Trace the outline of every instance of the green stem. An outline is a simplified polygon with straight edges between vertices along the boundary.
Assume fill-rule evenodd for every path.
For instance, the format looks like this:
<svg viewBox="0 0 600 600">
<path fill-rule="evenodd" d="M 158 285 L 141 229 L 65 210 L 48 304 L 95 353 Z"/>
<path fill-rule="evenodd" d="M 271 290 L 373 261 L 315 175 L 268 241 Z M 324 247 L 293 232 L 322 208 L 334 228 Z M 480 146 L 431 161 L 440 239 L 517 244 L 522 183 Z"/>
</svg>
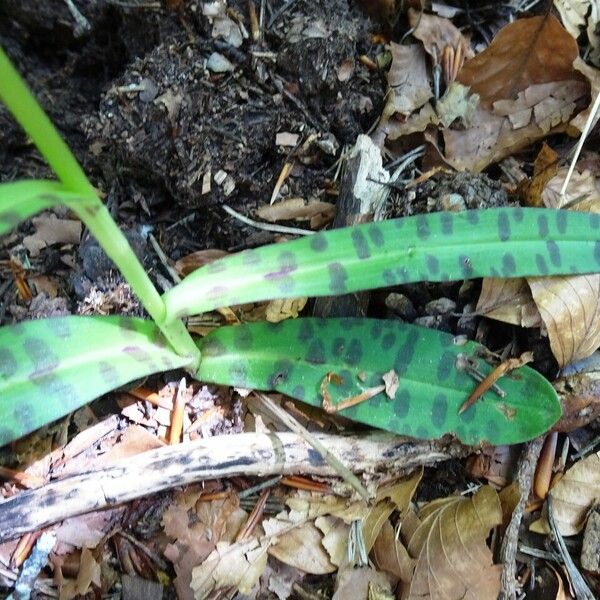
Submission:
<svg viewBox="0 0 600 600">
<path fill-rule="evenodd" d="M 178 354 L 190 357 L 197 366 L 200 356 L 197 347 L 181 321 L 165 322 L 165 308 L 164 303 L 126 239 L 97 195 L 96 191 L 87 178 L 83 170 L 27 86 L 13 66 L 4 51 L 0 48 L 0 98 L 26 132 L 62 182 L 66 192 L 73 192 L 81 197 L 75 200 L 71 199 L 67 204 L 79 216 L 126 279 L 152 318 Z"/>
</svg>

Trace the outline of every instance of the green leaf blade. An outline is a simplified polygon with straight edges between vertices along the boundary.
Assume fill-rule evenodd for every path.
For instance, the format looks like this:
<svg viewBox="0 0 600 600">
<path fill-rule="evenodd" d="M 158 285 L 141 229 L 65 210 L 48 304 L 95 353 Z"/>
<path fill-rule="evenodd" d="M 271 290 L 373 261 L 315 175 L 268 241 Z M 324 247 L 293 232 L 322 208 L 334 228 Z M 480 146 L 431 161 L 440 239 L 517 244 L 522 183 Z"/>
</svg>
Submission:
<svg viewBox="0 0 600 600">
<path fill-rule="evenodd" d="M 70 316 L 26 322 L 0 328 L 0 445 L 5 444 L 61 417 L 103 394 L 136 379 L 157 372 L 186 366 L 187 361 L 170 350 L 154 323 L 140 319 L 124 317 L 82 317 Z"/>
<path fill-rule="evenodd" d="M 297 319 L 276 324 L 256 323 L 217 329 L 199 343 L 203 358 L 196 376 L 202 381 L 266 390 L 276 390 L 315 406 L 321 406 L 323 399 L 321 392 L 325 378 L 332 373 L 341 378 L 341 385 L 331 381 L 325 386 L 334 404 L 383 384 L 383 373 L 394 370 L 399 378 L 399 386 L 392 400 L 383 391 L 365 402 L 340 412 L 343 416 L 382 429 L 424 439 L 436 439 L 450 432 L 466 444 L 510 444 L 525 441 L 547 431 L 560 417 L 561 409 L 555 390 L 543 377 L 531 369 L 524 367 L 501 379 L 499 385 L 506 395 L 503 399 L 488 391 L 472 408 L 459 415 L 459 408 L 476 386 L 476 382 L 465 372 L 456 367 L 458 354 L 473 356 L 480 346 L 472 341 L 457 347 L 452 336 L 441 332 L 395 322 L 369 319 Z M 479 358 L 477 367 L 486 374 L 493 369 Z"/>
<path fill-rule="evenodd" d="M 570 211 L 545 209 L 502 208 L 454 213 L 435 213 L 329 231 L 289 242 L 267 246 L 222 259 L 193 272 L 180 284 L 163 295 L 169 320 L 208 311 L 218 307 L 276 298 L 337 295 L 362 290 L 418 281 L 447 281 L 491 276 L 512 277 L 600 272 L 600 215 Z"/>
</svg>

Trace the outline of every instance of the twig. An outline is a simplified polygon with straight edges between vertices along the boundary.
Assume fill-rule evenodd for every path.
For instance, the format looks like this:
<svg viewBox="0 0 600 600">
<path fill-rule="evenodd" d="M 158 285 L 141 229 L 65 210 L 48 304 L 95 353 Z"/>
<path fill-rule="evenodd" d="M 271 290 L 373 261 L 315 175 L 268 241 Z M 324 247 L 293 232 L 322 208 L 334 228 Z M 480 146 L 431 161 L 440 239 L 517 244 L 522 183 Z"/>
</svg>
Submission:
<svg viewBox="0 0 600 600">
<path fill-rule="evenodd" d="M 33 490 L 27 490 L 0 502 L 0 543 L 12 539 L 73 516 L 113 506 L 161 491 L 205 480 L 236 476 L 265 476 L 298 474 L 326 476 L 337 475 L 336 471 L 324 461 L 301 436 L 291 433 L 245 433 L 236 435 L 220 436 L 159 448 L 106 465 L 102 469 L 87 472 L 60 479 Z M 313 434 L 318 441 L 352 468 L 355 473 L 385 469 L 410 469 L 467 454 L 468 449 L 461 445 L 430 441 L 408 440 L 386 433 L 370 433 L 345 437 L 322 434 Z"/>
<path fill-rule="evenodd" d="M 255 394 L 272 413 L 283 422 L 283 424 L 293 432 L 300 436 L 318 452 L 321 456 L 338 474 L 343 479 L 367 502 L 370 500 L 370 495 L 358 478 L 335 456 L 312 434 L 293 417 L 279 406 L 267 395 L 256 391 Z"/>
<path fill-rule="evenodd" d="M 158 256 L 161 262 L 169 274 L 175 284 L 181 283 L 181 278 L 173 267 L 169 263 L 168 259 L 152 233 L 148 233 L 148 237 L 154 250 Z"/>
<path fill-rule="evenodd" d="M 76 37 L 80 37 L 91 30 L 91 26 L 89 22 L 86 18 L 77 8 L 74 4 L 72 0 L 64 0 L 75 22 L 75 27 L 73 32 Z"/>
<path fill-rule="evenodd" d="M 223 205 L 223 209 L 229 214 L 247 225 L 264 230 L 278 233 L 294 235 L 312 235 L 316 232 L 314 231 L 297 228 L 264 223 L 257 222 L 247 217 L 236 211 L 227 205 Z"/>
<path fill-rule="evenodd" d="M 511 519 L 505 533 L 500 552 L 500 559 L 503 566 L 501 578 L 501 590 L 499 600 L 516 600 L 516 557 L 520 527 L 527 500 L 530 493 L 532 481 L 538 458 L 545 438 L 541 437 L 528 443 L 521 456 L 517 476 L 520 492 L 520 499 L 512 514 Z"/>
</svg>

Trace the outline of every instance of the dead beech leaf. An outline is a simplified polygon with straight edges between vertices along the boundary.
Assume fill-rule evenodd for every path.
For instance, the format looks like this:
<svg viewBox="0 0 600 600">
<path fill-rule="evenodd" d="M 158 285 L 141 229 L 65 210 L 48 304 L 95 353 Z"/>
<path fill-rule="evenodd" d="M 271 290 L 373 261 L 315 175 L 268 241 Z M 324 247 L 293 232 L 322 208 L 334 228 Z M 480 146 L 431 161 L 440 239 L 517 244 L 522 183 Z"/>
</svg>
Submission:
<svg viewBox="0 0 600 600">
<path fill-rule="evenodd" d="M 199 268 L 226 256 L 230 253 L 219 249 L 207 249 L 191 253 L 177 260 L 174 266 L 177 273 L 182 277 L 184 277 L 193 271 Z"/>
<path fill-rule="evenodd" d="M 310 220 L 315 217 L 321 215 L 325 216 L 327 220 L 331 220 L 335 214 L 335 205 L 325 202 L 314 200 L 305 201 L 303 198 L 290 198 L 276 203 L 277 204 L 261 206 L 257 210 L 257 214 L 260 218 L 270 222 L 277 222 L 283 220 L 292 220 L 303 221 Z"/>
<path fill-rule="evenodd" d="M 600 70 L 587 64 L 578 56 L 573 64 L 575 70 L 582 74 L 589 82 L 591 89 L 591 100 L 589 106 L 578 114 L 571 120 L 570 125 L 574 127 L 581 133 L 584 128 L 594 103 L 600 91 Z M 595 126 L 600 118 L 600 110 L 594 117 L 592 121 L 592 128 Z M 600 40 L 599 38 L 598 60 L 595 64 L 600 65 Z"/>
<path fill-rule="evenodd" d="M 101 584 L 101 574 L 100 566 L 94 557 L 91 551 L 87 548 L 83 548 L 81 554 L 79 568 L 76 580 L 69 580 L 62 586 L 60 596 L 61 600 L 70 600 L 80 595 L 86 595 L 92 582 L 99 588 Z"/>
<path fill-rule="evenodd" d="M 429 99 L 433 97 L 433 93 L 427 72 L 426 55 L 421 44 L 402 45 L 391 42 L 390 47 L 392 60 L 387 77 L 390 93 L 388 101 L 392 106 L 386 106 L 385 111 L 390 114 L 397 113 L 407 116 L 426 104 Z"/>
<path fill-rule="evenodd" d="M 546 327 L 552 351 L 560 367 L 580 359 L 590 356 L 600 344 L 600 274 L 545 278 L 527 278 L 533 297 Z"/>
<path fill-rule="evenodd" d="M 290 299 L 278 299 L 269 301 L 265 308 L 265 318 L 268 322 L 275 323 L 292 318 L 297 318 L 300 312 L 305 306 L 307 302 L 307 298 L 292 298 Z"/>
<path fill-rule="evenodd" d="M 424 471 L 420 469 L 414 472 L 411 476 L 400 481 L 392 485 L 387 485 L 378 489 L 374 505 L 368 511 L 363 521 L 363 532 L 366 551 L 370 551 L 375 543 L 381 529 L 387 521 L 394 510 L 400 512 L 400 519 L 407 512 L 417 487 L 421 480 Z"/>
<path fill-rule="evenodd" d="M 81 222 L 77 220 L 59 219 L 54 213 L 48 213 L 40 216 L 33 217 L 32 221 L 36 229 L 35 233 L 23 239 L 23 243 L 32 257 L 38 256 L 41 250 L 46 247 L 56 244 L 78 244 L 80 240 L 82 227 Z"/>
<path fill-rule="evenodd" d="M 514 99 L 521 92 L 534 85 L 574 79 L 573 62 L 578 55 L 577 43 L 554 16 L 547 14 L 518 20 L 507 25 L 498 32 L 487 49 L 465 63 L 456 80 L 471 88 L 472 92 L 479 94 L 483 105 L 489 109 L 495 101 L 503 99 Z"/>
<path fill-rule="evenodd" d="M 390 583 L 385 575 L 369 567 L 364 567 L 354 568 L 349 565 L 344 568 L 340 569 L 336 582 L 336 588 L 331 600 L 370 600 L 375 597 L 378 600 L 392 600 L 396 597 L 392 592 Z"/>
<path fill-rule="evenodd" d="M 469 58 L 474 55 L 467 40 L 461 32 L 449 19 L 409 8 L 408 13 L 409 26 L 414 29 L 412 36 L 421 41 L 427 53 L 431 55 L 438 62 L 442 55 L 444 48 L 450 47 L 456 50 L 460 45 L 462 56 Z"/>
<path fill-rule="evenodd" d="M 490 486 L 482 486 L 471 498 L 453 497 L 434 500 L 420 510 L 421 522 L 407 541 L 408 554 L 417 560 L 413 577 L 403 597 L 414 600 L 426 597 L 435 598 L 474 600 L 496 600 L 500 591 L 501 565 L 494 565 L 492 555 L 486 543 L 490 529 L 501 522 L 502 516 L 498 494 Z"/>
<path fill-rule="evenodd" d="M 523 327 L 538 327 L 543 323 L 536 305 L 532 297 L 530 289 L 525 279 L 521 278 L 506 279 L 502 278 L 484 278 L 481 291 L 476 308 L 478 314 L 503 322 Z"/>
<path fill-rule="evenodd" d="M 587 169 L 581 172 L 575 169 L 563 196 L 561 196 L 560 192 L 568 171 L 568 166 L 560 168 L 555 176 L 547 183 L 545 188 L 542 193 L 542 198 L 545 206 L 551 208 L 560 208 L 573 202 L 576 202 L 576 209 L 585 212 L 600 212 L 600 183 L 595 175 Z"/>
<path fill-rule="evenodd" d="M 371 552 L 371 558 L 378 569 L 387 572 L 397 580 L 407 583 L 411 581 L 416 562 L 408 553 L 407 549 L 396 535 L 394 528 L 390 522 L 386 520 L 381 528 Z"/>
<path fill-rule="evenodd" d="M 323 534 L 321 541 L 323 547 L 326 551 L 332 564 L 339 568 L 347 562 L 347 552 L 350 529 L 350 525 L 338 518 L 330 516 L 323 516 L 315 519 L 315 525 Z"/>
<path fill-rule="evenodd" d="M 525 206 L 539 207 L 543 206 L 543 201 L 542 194 L 547 184 L 558 172 L 558 154 L 544 142 L 540 151 L 534 162 L 532 177 L 523 184 L 519 186 L 519 193 L 523 197 Z"/>
<path fill-rule="evenodd" d="M 555 519 L 560 533 L 564 536 L 576 535 L 582 531 L 585 525 L 588 512 L 592 505 L 600 500 L 600 452 L 588 456 L 574 464 L 552 488 L 550 492 L 553 500 L 553 515 Z M 530 530 L 548 534 L 550 531 L 546 516 L 531 524 Z M 548 505 L 544 505 L 544 516 Z"/>
<path fill-rule="evenodd" d="M 313 522 L 306 522 L 296 527 L 289 529 L 289 523 L 282 522 L 289 530 L 284 533 L 278 534 L 276 543 L 268 549 L 269 554 L 286 564 L 293 566 L 307 573 L 319 575 L 335 572 L 337 568 L 331 561 L 328 553 L 322 545 L 323 535 Z M 273 535 L 272 525 L 275 519 L 270 519 L 269 524 L 265 526 L 265 532 L 269 535 Z"/>
<path fill-rule="evenodd" d="M 492 113 L 480 107 L 474 111 L 469 128 L 462 130 L 445 129 L 443 133 L 446 149 L 446 161 L 457 170 L 467 170 L 479 172 L 490 164 L 528 146 L 535 141 L 564 130 L 578 103 L 587 96 L 587 84 L 578 80 L 573 79 L 534 85 L 518 93 L 516 100 L 504 100 L 495 102 Z"/>
<path fill-rule="evenodd" d="M 203 600 L 211 595 L 214 590 L 231 587 L 235 587 L 243 594 L 250 594 L 266 567 L 268 543 L 261 544 L 257 539 L 251 539 L 231 544 L 224 542 L 218 542 L 215 549 L 202 564 L 193 569 L 192 574 L 191 585 L 195 600 Z"/>
</svg>

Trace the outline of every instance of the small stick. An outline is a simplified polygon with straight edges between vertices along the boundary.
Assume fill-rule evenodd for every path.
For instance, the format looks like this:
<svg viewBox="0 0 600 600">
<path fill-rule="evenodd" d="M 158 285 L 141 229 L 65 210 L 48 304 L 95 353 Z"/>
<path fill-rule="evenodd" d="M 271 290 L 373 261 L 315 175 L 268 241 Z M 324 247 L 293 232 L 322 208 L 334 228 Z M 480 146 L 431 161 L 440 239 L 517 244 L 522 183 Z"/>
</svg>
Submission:
<svg viewBox="0 0 600 600">
<path fill-rule="evenodd" d="M 511 371 L 533 361 L 533 352 L 525 352 L 518 358 L 512 358 L 502 362 L 481 381 L 467 399 L 461 406 L 458 413 L 461 414 L 474 404 L 499 378 Z"/>
<path fill-rule="evenodd" d="M 236 211 L 227 205 L 223 205 L 222 208 L 229 214 L 244 223 L 253 227 L 264 230 L 278 233 L 294 235 L 313 235 L 317 232 L 309 230 L 272 224 L 262 223 L 253 220 Z"/>
<path fill-rule="evenodd" d="M 188 397 L 186 381 L 185 377 L 180 381 L 171 415 L 171 422 L 169 434 L 169 443 L 171 445 L 180 443 L 183 426 L 183 418 L 185 407 Z"/>
<path fill-rule="evenodd" d="M 251 31 L 251 35 L 254 42 L 259 42 L 261 38 L 261 29 L 259 23 L 256 10 L 256 6 L 254 0 L 248 0 L 248 8 L 249 16 Z"/>
<path fill-rule="evenodd" d="M 293 417 L 279 406 L 267 395 L 256 391 L 255 395 L 293 432 L 299 435 L 322 456 L 322 457 L 352 488 L 356 490 L 363 499 L 368 502 L 370 498 L 369 493 L 357 477 L 338 459 L 312 434 L 305 428 Z"/>
<path fill-rule="evenodd" d="M 466 371 L 468 375 L 478 382 L 482 382 L 485 378 L 485 375 L 474 366 L 466 355 L 458 353 L 455 365 L 459 371 Z M 496 384 L 492 384 L 490 389 L 495 392 L 498 396 L 502 398 L 506 397 L 506 393 Z"/>
</svg>

